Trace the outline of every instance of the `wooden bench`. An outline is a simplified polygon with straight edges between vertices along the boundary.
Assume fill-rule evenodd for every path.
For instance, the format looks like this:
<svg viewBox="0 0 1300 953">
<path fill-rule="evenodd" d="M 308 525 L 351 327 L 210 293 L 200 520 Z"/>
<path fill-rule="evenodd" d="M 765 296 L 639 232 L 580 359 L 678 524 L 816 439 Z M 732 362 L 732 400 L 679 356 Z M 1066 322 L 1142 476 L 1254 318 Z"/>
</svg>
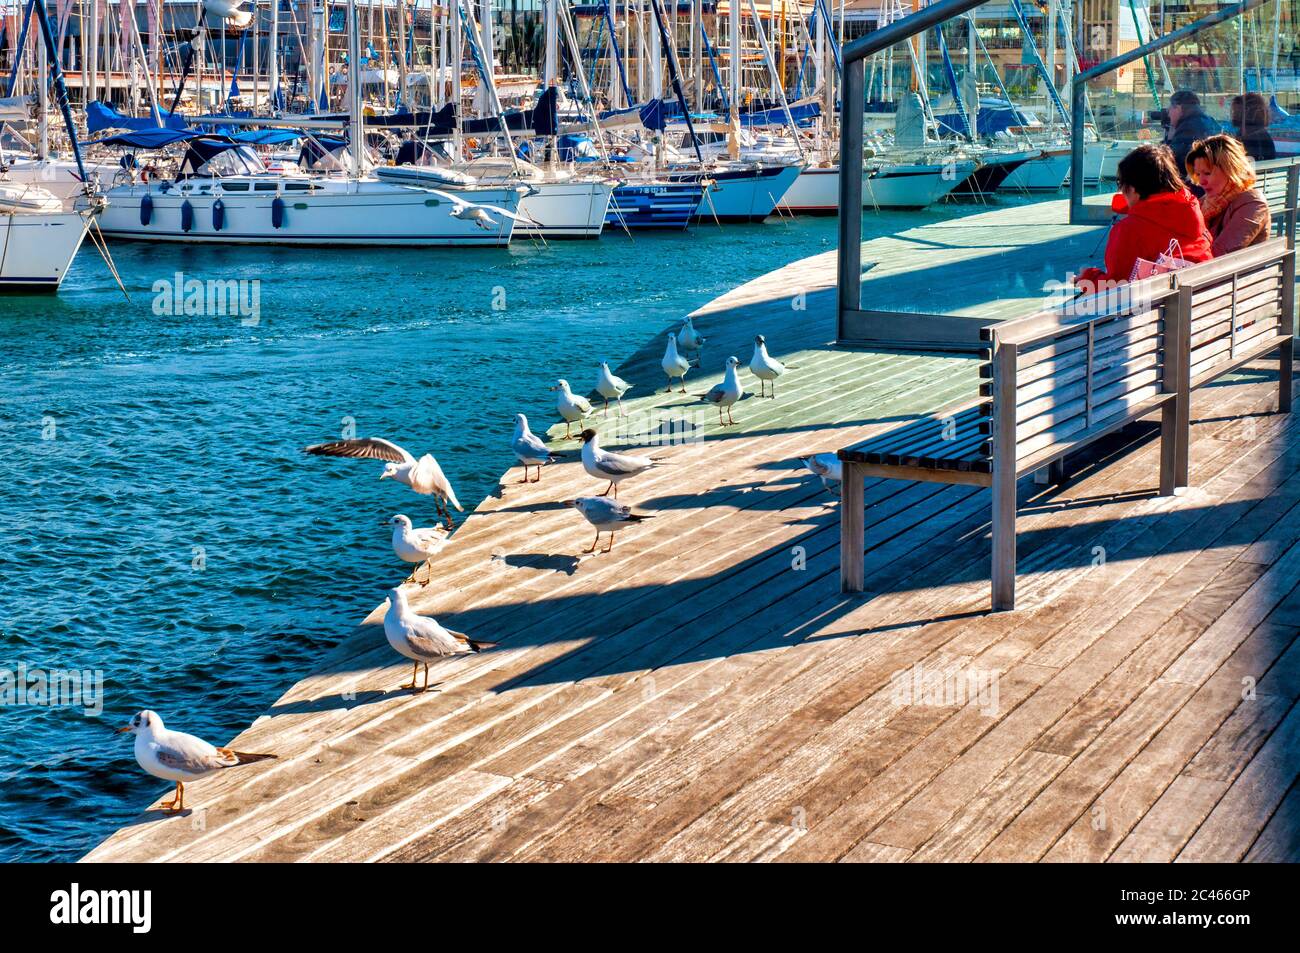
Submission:
<svg viewBox="0 0 1300 953">
<path fill-rule="evenodd" d="M 1291 409 L 1292 326 L 1294 310 L 1294 255 L 1280 239 L 1208 263 L 984 328 L 989 359 L 981 368 L 980 396 L 838 451 L 844 466 L 841 511 L 841 589 L 849 593 L 864 589 L 865 525 L 863 479 L 870 477 L 988 486 L 992 491 L 992 602 L 995 610 L 1015 608 L 1016 488 L 1021 475 L 1047 473 L 1059 480 L 1067 456 L 1138 420 L 1160 413 L 1159 492 L 1166 496 L 1187 483 L 1191 391 L 1281 345 L 1280 409 Z"/>
</svg>

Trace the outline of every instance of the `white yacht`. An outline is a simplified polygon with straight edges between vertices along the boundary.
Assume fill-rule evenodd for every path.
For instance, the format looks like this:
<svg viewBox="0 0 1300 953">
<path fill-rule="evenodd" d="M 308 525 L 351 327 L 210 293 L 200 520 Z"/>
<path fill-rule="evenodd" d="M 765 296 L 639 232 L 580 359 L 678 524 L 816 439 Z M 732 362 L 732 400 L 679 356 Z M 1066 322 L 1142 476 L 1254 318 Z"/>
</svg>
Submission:
<svg viewBox="0 0 1300 953">
<path fill-rule="evenodd" d="M 61 199 L 49 191 L 29 184 L 0 178 L 0 291 L 54 291 L 59 288 L 84 239 L 92 219 L 103 207 L 102 201 L 83 194 L 76 202 L 76 208 L 67 209 Z"/>
</svg>

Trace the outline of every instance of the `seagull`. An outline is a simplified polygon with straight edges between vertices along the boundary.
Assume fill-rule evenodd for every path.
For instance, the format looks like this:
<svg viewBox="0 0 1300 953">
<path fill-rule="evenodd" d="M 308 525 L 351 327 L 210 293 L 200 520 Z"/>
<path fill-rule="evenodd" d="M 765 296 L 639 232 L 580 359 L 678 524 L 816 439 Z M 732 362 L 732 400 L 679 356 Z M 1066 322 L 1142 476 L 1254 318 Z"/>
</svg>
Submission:
<svg viewBox="0 0 1300 953">
<path fill-rule="evenodd" d="M 731 415 L 731 407 L 744 396 L 744 391 L 738 379 L 736 368 L 740 365 L 738 359 L 733 356 L 727 359 L 725 372 L 723 380 L 719 385 L 715 385 L 708 393 L 701 395 L 702 399 L 717 405 L 719 411 L 720 427 L 735 423 Z M 727 411 L 727 424 L 722 421 L 722 412 L 725 407 Z"/>
<path fill-rule="evenodd" d="M 668 342 L 666 351 L 662 361 L 662 367 L 668 378 L 669 382 L 665 392 L 668 393 L 672 392 L 672 378 L 681 378 L 681 393 L 686 393 L 684 378 L 690 367 L 690 362 L 679 354 L 677 343 L 677 337 L 670 331 L 667 336 Z"/>
<path fill-rule="evenodd" d="M 594 478 L 609 480 L 609 485 L 603 493 L 607 494 L 612 490 L 616 498 L 618 483 L 626 478 L 638 475 L 653 467 L 665 465 L 647 457 L 606 451 L 600 448 L 597 432 L 586 428 L 579 437 L 584 443 L 581 456 L 584 469 Z"/>
<path fill-rule="evenodd" d="M 824 487 L 836 493 L 840 493 L 840 486 L 842 479 L 842 464 L 835 453 L 826 452 L 816 454 L 806 458 L 798 458 L 802 466 L 820 477 Z"/>
<path fill-rule="evenodd" d="M 536 227 L 538 223 L 527 217 L 498 206 L 470 203 L 450 193 L 435 189 L 425 190 L 452 204 L 451 216 L 461 220 L 470 221 L 486 231 L 498 228 L 499 223 L 490 216 L 494 214 Z"/>
<path fill-rule="evenodd" d="M 702 354 L 702 346 L 706 342 L 706 338 L 697 333 L 693 325 L 693 319 L 688 315 L 677 335 L 677 342 L 682 352 L 694 355 L 694 359 L 697 366 L 701 366 Z"/>
<path fill-rule="evenodd" d="M 393 550 L 398 557 L 407 563 L 422 564 L 427 562 L 445 547 L 449 531 L 440 524 L 431 527 L 415 529 L 411 520 L 405 514 L 397 514 L 381 525 L 390 525 L 394 527 L 392 537 Z M 415 582 L 416 572 L 414 569 L 406 582 Z"/>
<path fill-rule="evenodd" d="M 411 610 L 405 594 L 400 588 L 389 589 L 389 606 L 384 617 L 384 631 L 390 645 L 399 654 L 413 661 L 412 683 L 400 687 L 418 693 L 429 690 L 428 667 L 430 662 L 457 654 L 476 653 L 495 647 L 496 643 L 473 640 L 464 634 L 445 628 L 432 618 L 421 616 Z M 416 689 L 416 677 L 420 664 L 424 664 L 424 686 Z"/>
<path fill-rule="evenodd" d="M 608 411 L 608 403 L 610 399 L 615 399 L 618 403 L 620 416 L 622 413 L 621 397 L 633 386 L 610 371 L 608 362 L 600 362 L 595 390 L 605 399 L 604 409 L 606 416 Z"/>
<path fill-rule="evenodd" d="M 530 482 L 539 482 L 541 466 L 563 459 L 563 455 L 550 451 L 545 442 L 530 430 L 526 416 L 519 412 L 515 417 L 515 432 L 510 447 L 524 467 L 524 479 L 518 482 L 528 482 L 528 467 L 533 466 L 537 467 L 537 478 Z"/>
<path fill-rule="evenodd" d="M 450 530 L 454 525 L 447 503 L 464 512 L 449 481 L 435 458 L 427 452 L 417 461 L 412 454 L 388 440 L 377 438 L 357 438 L 310 446 L 303 452 L 315 455 L 383 460 L 388 461 L 380 477 L 395 479 L 407 485 L 417 493 L 435 496 L 437 511 Z"/>
<path fill-rule="evenodd" d="M 595 553 L 601 533 L 610 533 L 609 546 L 602 552 L 611 552 L 616 531 L 631 523 L 638 523 L 651 517 L 633 514 L 630 507 L 604 496 L 596 497 L 581 497 L 565 503 L 577 509 L 596 530 L 596 536 L 591 548 L 582 552 Z"/>
<path fill-rule="evenodd" d="M 275 754 L 254 754 L 216 747 L 193 735 L 166 729 L 160 716 L 151 710 L 145 710 L 136 714 L 128 724 L 117 732 L 135 734 L 134 754 L 141 767 L 153 776 L 176 783 L 174 798 L 160 805 L 165 812 L 176 813 L 183 811 L 184 784 L 224 769 L 276 758 Z"/>
<path fill-rule="evenodd" d="M 775 398 L 775 381 L 787 370 L 783 363 L 771 357 L 766 350 L 765 339 L 761 334 L 754 338 L 754 350 L 749 367 L 754 376 L 760 379 L 762 389 L 760 395 L 765 397 L 766 382 L 772 382 L 772 392 L 771 397 Z"/>
<path fill-rule="evenodd" d="M 566 423 L 566 432 L 565 439 L 571 439 L 570 425 L 575 422 L 580 422 L 584 417 L 589 416 L 594 412 L 590 403 L 583 397 L 573 394 L 567 381 L 560 378 L 549 390 L 558 391 L 557 398 L 557 410 Z"/>
</svg>

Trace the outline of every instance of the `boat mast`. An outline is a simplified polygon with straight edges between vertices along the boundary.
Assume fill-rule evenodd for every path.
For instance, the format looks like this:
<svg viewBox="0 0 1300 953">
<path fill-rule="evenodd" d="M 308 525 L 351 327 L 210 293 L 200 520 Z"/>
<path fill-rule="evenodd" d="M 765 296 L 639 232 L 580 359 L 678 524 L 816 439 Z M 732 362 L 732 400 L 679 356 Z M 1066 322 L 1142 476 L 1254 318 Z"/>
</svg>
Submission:
<svg viewBox="0 0 1300 953">
<path fill-rule="evenodd" d="M 358 178 L 365 173 L 364 117 L 362 110 L 362 94 L 360 62 L 359 18 L 357 13 L 355 0 L 347 0 L 348 58 L 348 88 L 349 102 L 350 142 L 354 176 Z"/>
</svg>

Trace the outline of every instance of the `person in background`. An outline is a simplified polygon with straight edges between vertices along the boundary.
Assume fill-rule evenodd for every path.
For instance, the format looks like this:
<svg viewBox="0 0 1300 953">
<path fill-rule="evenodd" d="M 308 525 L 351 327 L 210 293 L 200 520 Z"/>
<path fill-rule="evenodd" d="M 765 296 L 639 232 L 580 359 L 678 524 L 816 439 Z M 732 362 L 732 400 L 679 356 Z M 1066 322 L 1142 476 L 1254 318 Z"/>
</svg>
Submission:
<svg viewBox="0 0 1300 953">
<path fill-rule="evenodd" d="M 1235 137 L 1243 144 L 1246 154 L 1256 161 L 1267 161 L 1277 158 L 1276 146 L 1268 130 L 1270 119 L 1268 104 L 1263 95 L 1256 93 L 1246 93 L 1235 97 L 1231 100 L 1231 121 Z"/>
<path fill-rule="evenodd" d="M 1266 201 L 1254 185 L 1256 180 L 1242 143 L 1229 135 L 1219 134 L 1195 143 L 1187 156 L 1186 168 L 1204 191 L 1200 204 L 1203 217 L 1213 238 L 1212 253 L 1217 257 L 1266 240 L 1270 233 L 1270 215 Z"/>
<path fill-rule="evenodd" d="M 1179 90 L 1170 97 L 1168 109 L 1169 125 L 1163 142 L 1172 150 L 1176 170 L 1180 170 L 1185 166 L 1186 156 L 1195 142 L 1221 132 L 1219 124 L 1201 109 L 1199 99 L 1195 93 L 1189 90 Z"/>
<path fill-rule="evenodd" d="M 1086 291 L 1095 291 L 1099 282 L 1128 282 L 1138 258 L 1153 262 L 1169 249 L 1172 240 L 1178 243 L 1176 251 L 1182 259 L 1196 264 L 1213 258 L 1211 237 L 1207 229 L 1197 200 L 1186 187 L 1168 146 L 1148 144 L 1131 151 L 1118 165 L 1119 189 L 1127 208 L 1111 228 L 1105 253 L 1105 268 L 1085 268 L 1075 280 Z"/>
</svg>

